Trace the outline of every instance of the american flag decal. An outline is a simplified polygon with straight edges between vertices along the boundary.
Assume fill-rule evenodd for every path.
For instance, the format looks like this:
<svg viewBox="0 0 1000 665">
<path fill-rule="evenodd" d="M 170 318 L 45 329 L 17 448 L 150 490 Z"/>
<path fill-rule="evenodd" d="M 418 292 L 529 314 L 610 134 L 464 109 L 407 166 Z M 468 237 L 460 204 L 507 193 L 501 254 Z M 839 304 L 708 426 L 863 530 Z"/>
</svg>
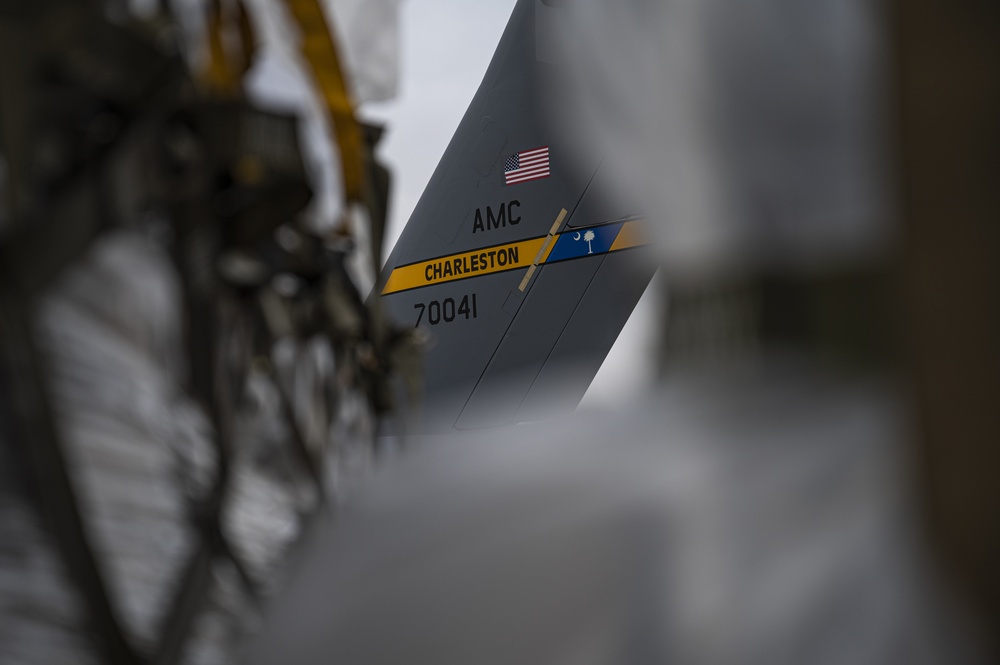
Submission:
<svg viewBox="0 0 1000 665">
<path fill-rule="evenodd" d="M 504 168 L 505 184 L 510 185 L 548 177 L 550 173 L 549 164 L 549 149 L 547 145 L 539 148 L 517 152 L 506 159 Z"/>
</svg>

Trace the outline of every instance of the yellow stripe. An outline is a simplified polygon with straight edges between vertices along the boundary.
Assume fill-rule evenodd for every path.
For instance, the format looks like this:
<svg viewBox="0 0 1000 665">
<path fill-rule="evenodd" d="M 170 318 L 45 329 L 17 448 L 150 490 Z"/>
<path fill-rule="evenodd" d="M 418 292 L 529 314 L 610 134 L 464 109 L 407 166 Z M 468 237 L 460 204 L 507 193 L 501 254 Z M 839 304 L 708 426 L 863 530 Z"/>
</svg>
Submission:
<svg viewBox="0 0 1000 665">
<path fill-rule="evenodd" d="M 623 226 L 609 250 L 611 252 L 643 245 L 648 244 L 648 239 L 640 227 L 642 220 L 628 221 Z"/>
<path fill-rule="evenodd" d="M 432 285 L 531 266 L 534 258 L 544 242 L 544 236 L 517 242 L 465 252 L 395 268 L 390 275 L 381 293 L 385 295 L 414 288 Z"/>
<path fill-rule="evenodd" d="M 567 214 L 563 209 L 547 236 L 459 253 L 395 268 L 391 273 L 381 293 L 385 295 L 405 290 L 521 268 L 529 268 L 520 282 L 519 289 L 523 293 L 539 265 L 546 263 L 561 234 L 555 234 Z M 608 252 L 612 252 L 648 244 L 648 240 L 641 227 L 643 220 L 632 220 L 623 225 Z"/>
</svg>

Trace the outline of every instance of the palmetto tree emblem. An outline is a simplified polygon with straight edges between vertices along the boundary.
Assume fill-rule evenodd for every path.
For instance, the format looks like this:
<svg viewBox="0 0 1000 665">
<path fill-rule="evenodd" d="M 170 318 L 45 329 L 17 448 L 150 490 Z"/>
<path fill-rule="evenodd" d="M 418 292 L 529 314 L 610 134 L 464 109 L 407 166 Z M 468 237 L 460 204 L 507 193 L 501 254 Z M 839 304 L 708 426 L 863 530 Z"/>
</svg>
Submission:
<svg viewBox="0 0 1000 665">
<path fill-rule="evenodd" d="M 593 253 L 591 242 L 595 239 L 595 233 L 591 230 L 589 230 L 584 233 L 583 240 L 588 243 L 588 255 Z"/>
</svg>

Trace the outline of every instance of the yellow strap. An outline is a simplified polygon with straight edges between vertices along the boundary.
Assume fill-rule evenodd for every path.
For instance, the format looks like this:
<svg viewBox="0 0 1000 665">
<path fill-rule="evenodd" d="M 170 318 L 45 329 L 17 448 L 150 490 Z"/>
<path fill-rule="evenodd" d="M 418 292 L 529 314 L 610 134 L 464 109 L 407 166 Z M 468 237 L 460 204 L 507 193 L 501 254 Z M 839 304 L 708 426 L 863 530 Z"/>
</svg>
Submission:
<svg viewBox="0 0 1000 665">
<path fill-rule="evenodd" d="M 354 114 L 354 106 L 340 61 L 335 41 L 318 0 L 285 0 L 285 4 L 301 31 L 300 49 L 309 65 L 326 107 L 339 147 L 346 202 L 350 203 L 363 201 L 365 175 L 363 164 L 364 157 L 362 132 Z"/>
<path fill-rule="evenodd" d="M 233 95 L 238 92 L 238 81 L 231 67 L 226 52 L 222 35 L 223 29 L 223 21 L 221 0 L 211 0 L 208 4 L 207 29 L 207 43 L 208 61 L 201 78 L 205 87 L 216 94 Z"/>
<path fill-rule="evenodd" d="M 207 41 L 208 61 L 202 76 L 202 82 L 211 92 L 228 96 L 236 96 L 240 94 L 240 85 L 243 77 L 252 64 L 252 59 L 257 47 L 257 42 L 250 19 L 242 0 L 235 0 L 236 21 L 241 51 L 238 58 L 234 58 L 227 50 L 223 37 L 224 28 L 226 23 L 221 0 L 210 0 L 208 7 L 207 28 Z"/>
</svg>

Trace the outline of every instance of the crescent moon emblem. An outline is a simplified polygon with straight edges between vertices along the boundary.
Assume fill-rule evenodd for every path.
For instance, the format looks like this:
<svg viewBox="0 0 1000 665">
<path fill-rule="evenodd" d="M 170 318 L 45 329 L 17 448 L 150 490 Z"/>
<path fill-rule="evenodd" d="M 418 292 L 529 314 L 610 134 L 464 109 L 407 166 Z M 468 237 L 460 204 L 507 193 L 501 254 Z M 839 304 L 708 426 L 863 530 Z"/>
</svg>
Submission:
<svg viewBox="0 0 1000 665">
<path fill-rule="evenodd" d="M 580 232 L 576 232 L 574 237 L 573 239 L 577 241 L 580 240 L 581 236 Z"/>
</svg>

